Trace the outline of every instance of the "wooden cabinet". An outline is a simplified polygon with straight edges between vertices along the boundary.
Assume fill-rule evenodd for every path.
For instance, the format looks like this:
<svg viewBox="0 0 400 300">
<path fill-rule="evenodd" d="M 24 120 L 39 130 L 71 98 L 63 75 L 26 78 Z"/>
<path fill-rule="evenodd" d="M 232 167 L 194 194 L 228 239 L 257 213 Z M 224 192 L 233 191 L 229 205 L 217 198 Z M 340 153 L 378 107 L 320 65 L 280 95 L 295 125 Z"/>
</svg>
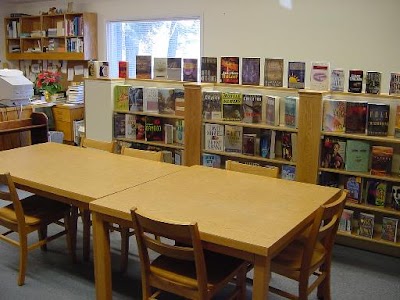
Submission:
<svg viewBox="0 0 400 300">
<path fill-rule="evenodd" d="M 86 60 L 97 59 L 97 15 L 94 13 L 68 13 L 61 14 L 34 16 L 25 16 L 17 18 L 8 17 L 4 19 L 6 56 L 7 60 Z"/>
<path fill-rule="evenodd" d="M 70 144 L 74 144 L 74 139 L 73 120 L 80 120 L 84 119 L 84 111 L 85 109 L 83 105 L 76 105 L 72 106 L 68 105 L 57 105 L 53 107 L 53 112 L 55 123 L 55 127 L 56 131 L 60 131 L 64 133 L 64 142 Z"/>
</svg>

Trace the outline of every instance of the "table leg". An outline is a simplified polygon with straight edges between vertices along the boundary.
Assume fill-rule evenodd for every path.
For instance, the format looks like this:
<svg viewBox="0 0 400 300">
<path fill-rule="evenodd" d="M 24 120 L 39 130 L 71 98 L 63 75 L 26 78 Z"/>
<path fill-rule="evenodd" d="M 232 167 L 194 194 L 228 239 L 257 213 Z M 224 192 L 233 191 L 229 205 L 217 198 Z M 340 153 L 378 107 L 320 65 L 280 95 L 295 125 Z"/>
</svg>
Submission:
<svg viewBox="0 0 400 300">
<path fill-rule="evenodd" d="M 270 258 L 263 256 L 255 256 L 254 269 L 253 289 L 253 293 L 252 300 L 268 299 L 269 284 L 271 275 L 270 272 Z"/>
<path fill-rule="evenodd" d="M 94 268 L 95 276 L 96 298 L 99 300 L 112 299 L 112 291 L 111 272 L 110 249 L 110 241 L 108 224 L 102 220 L 101 216 L 96 213 L 92 213 L 93 236 L 94 246 L 93 244 L 94 256 Z"/>
<path fill-rule="evenodd" d="M 90 255 L 90 230 L 91 224 L 90 215 L 90 211 L 87 209 L 82 209 L 81 211 L 83 227 L 83 257 L 84 261 L 89 261 Z"/>
<path fill-rule="evenodd" d="M 76 206 L 72 206 L 71 211 L 70 225 L 69 228 L 71 231 L 71 247 L 73 255 L 73 261 L 76 262 L 77 262 L 76 250 L 77 240 L 77 229 L 78 213 L 78 209 Z"/>
</svg>

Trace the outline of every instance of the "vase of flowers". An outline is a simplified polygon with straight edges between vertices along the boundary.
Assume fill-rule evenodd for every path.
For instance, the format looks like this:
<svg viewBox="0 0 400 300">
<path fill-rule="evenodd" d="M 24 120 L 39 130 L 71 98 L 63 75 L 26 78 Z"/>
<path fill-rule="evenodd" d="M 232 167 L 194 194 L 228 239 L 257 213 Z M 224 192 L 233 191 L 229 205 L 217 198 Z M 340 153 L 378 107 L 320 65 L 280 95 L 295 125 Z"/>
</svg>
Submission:
<svg viewBox="0 0 400 300">
<path fill-rule="evenodd" d="M 59 82 L 60 82 L 60 74 L 57 72 L 48 71 L 44 71 L 40 73 L 39 73 L 36 79 L 35 86 L 37 90 L 42 91 L 44 95 L 47 102 L 51 102 L 51 95 L 53 95 L 61 91 L 62 87 Z"/>
</svg>

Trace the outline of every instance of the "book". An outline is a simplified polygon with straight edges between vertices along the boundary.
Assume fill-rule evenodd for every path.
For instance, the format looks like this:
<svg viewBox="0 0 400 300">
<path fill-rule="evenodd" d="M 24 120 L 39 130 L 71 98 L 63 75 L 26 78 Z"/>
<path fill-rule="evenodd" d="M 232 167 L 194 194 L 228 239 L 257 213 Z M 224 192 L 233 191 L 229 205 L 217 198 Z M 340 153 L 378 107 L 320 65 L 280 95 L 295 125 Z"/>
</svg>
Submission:
<svg viewBox="0 0 400 300">
<path fill-rule="evenodd" d="M 395 242 L 397 241 L 397 237 L 398 219 L 387 217 L 383 217 L 382 220 L 382 224 L 381 239 L 384 240 L 388 241 Z"/>
<path fill-rule="evenodd" d="M 125 85 L 120 84 L 122 85 L 116 85 L 114 88 L 114 110 L 127 111 L 129 110 L 129 100 L 128 96 L 131 85 Z"/>
<path fill-rule="evenodd" d="M 145 136 L 146 130 L 145 132 L 146 121 L 146 117 L 144 116 L 139 115 L 135 115 L 136 133 L 136 140 L 145 140 L 146 137 Z"/>
<path fill-rule="evenodd" d="M 373 214 L 363 213 L 365 212 L 360 212 L 359 219 L 359 224 L 358 233 L 361 237 L 362 236 L 369 238 L 371 238 L 373 237 L 374 229 L 374 221 L 375 217 Z"/>
<path fill-rule="evenodd" d="M 179 165 L 184 165 L 184 150 L 180 150 L 176 149 L 174 152 L 174 164 Z"/>
<path fill-rule="evenodd" d="M 310 79 L 310 89 L 314 90 L 323 91 L 328 91 L 329 89 L 329 63 L 325 62 L 312 62 L 311 66 Z"/>
<path fill-rule="evenodd" d="M 224 125 L 219 124 L 215 124 L 205 123 L 204 126 L 205 133 L 204 136 L 204 148 L 207 152 L 207 150 L 218 151 L 224 151 Z"/>
<path fill-rule="evenodd" d="M 116 113 L 115 115 L 114 113 L 114 138 L 125 138 L 125 134 L 126 130 L 125 125 L 125 114 L 120 114 Z"/>
<path fill-rule="evenodd" d="M 262 119 L 262 108 L 263 98 L 261 94 L 249 94 L 245 93 L 244 95 L 243 93 L 243 119 L 242 121 L 246 123 L 260 123 Z"/>
<path fill-rule="evenodd" d="M 323 102 L 323 131 L 332 132 L 344 132 L 345 130 L 346 103 L 346 100 L 342 100 L 325 99 Z"/>
<path fill-rule="evenodd" d="M 204 91 L 203 94 L 203 118 L 207 120 L 221 120 L 222 118 L 222 104 L 221 99 L 222 95 L 221 92 L 217 91 Z"/>
<path fill-rule="evenodd" d="M 160 142 L 164 140 L 163 137 L 163 130 L 162 119 L 158 117 L 156 117 L 146 116 L 145 121 L 145 131 L 146 141 L 158 141 Z"/>
<path fill-rule="evenodd" d="M 149 55 L 137 55 L 136 58 L 136 78 L 139 79 L 151 79 L 152 77 L 151 72 L 152 74 L 152 57 Z"/>
<path fill-rule="evenodd" d="M 377 175 L 382 176 L 389 175 L 391 172 L 392 163 L 394 150 L 393 147 L 382 146 L 378 146 L 374 145 L 376 146 L 372 146 L 371 155 L 371 166 L 370 173 L 373 175 Z"/>
<path fill-rule="evenodd" d="M 346 153 L 346 140 L 338 138 L 326 136 L 323 141 L 321 152 L 321 167 L 326 168 L 340 169 L 344 169 L 345 165 Z"/>
<path fill-rule="evenodd" d="M 136 120 L 135 115 L 129 114 L 125 114 L 125 138 L 135 140 L 136 138 Z"/>
<path fill-rule="evenodd" d="M 109 76 L 109 62 L 107 61 L 98 61 L 97 64 L 96 70 L 98 70 L 98 74 L 97 74 L 96 78 L 108 78 Z"/>
<path fill-rule="evenodd" d="M 118 64 L 118 70 L 119 78 L 129 78 L 129 62 L 127 61 L 119 61 Z"/>
<path fill-rule="evenodd" d="M 344 90 L 345 75 L 343 69 L 332 69 L 331 74 L 330 87 L 331 91 L 343 92 Z"/>
<path fill-rule="evenodd" d="M 184 128 L 185 128 L 184 124 L 185 124 L 184 120 L 176 120 L 175 122 L 174 139 L 174 143 L 180 144 L 183 145 L 184 143 Z"/>
<path fill-rule="evenodd" d="M 380 136 L 387 136 L 388 134 L 389 119 L 390 111 L 390 105 L 381 103 L 368 103 L 367 126 L 367 135 Z"/>
<path fill-rule="evenodd" d="M 174 126 L 171 124 L 164 124 L 164 142 L 167 144 L 173 144 L 174 142 Z"/>
<path fill-rule="evenodd" d="M 353 232 L 352 231 L 352 224 L 354 213 L 354 211 L 349 209 L 344 209 L 341 216 L 339 223 L 338 230 L 349 233 Z"/>
<path fill-rule="evenodd" d="M 281 58 L 265 58 L 264 71 L 264 86 L 279 87 L 283 87 L 284 62 L 285 61 Z"/>
<path fill-rule="evenodd" d="M 183 81 L 196 82 L 198 81 L 198 61 L 197 59 L 189 58 L 183 58 Z"/>
<path fill-rule="evenodd" d="M 282 165 L 281 174 L 281 179 L 289 180 L 294 181 L 295 179 L 296 167 L 292 165 Z"/>
<path fill-rule="evenodd" d="M 303 89 L 305 88 L 305 77 L 306 67 L 305 62 L 289 62 L 288 65 L 288 88 Z"/>
<path fill-rule="evenodd" d="M 203 153 L 202 156 L 202 165 L 205 166 L 216 168 L 221 168 L 221 156 L 215 154 L 211 154 Z"/>
<path fill-rule="evenodd" d="M 158 88 L 156 87 L 145 87 L 143 90 L 143 111 L 146 112 L 151 112 L 158 113 Z"/>
<path fill-rule="evenodd" d="M 175 101 L 174 88 L 167 88 L 162 87 L 158 88 L 158 110 L 160 114 L 175 114 Z"/>
<path fill-rule="evenodd" d="M 400 186 L 398 185 L 394 185 L 392 186 L 391 201 L 391 206 L 396 210 L 400 210 Z"/>
<path fill-rule="evenodd" d="M 243 118 L 242 94 L 238 92 L 222 92 L 221 96 L 222 110 L 222 116 L 224 121 L 241 121 Z"/>
<path fill-rule="evenodd" d="M 286 160 L 291 161 L 293 160 L 293 151 L 292 138 L 292 134 L 289 132 L 283 132 L 281 133 L 282 147 L 282 158 Z"/>
<path fill-rule="evenodd" d="M 221 83 L 234 84 L 239 84 L 239 74 L 240 64 L 239 57 L 221 57 L 221 64 L 220 69 L 221 79 Z"/>
<path fill-rule="evenodd" d="M 181 81 L 182 79 L 182 58 L 167 58 L 167 78 L 168 80 L 172 80 Z"/>
<path fill-rule="evenodd" d="M 346 101 L 346 109 L 345 128 L 345 132 L 347 133 L 366 134 L 366 126 L 368 106 L 368 103 L 363 101 L 354 102 L 352 101 Z"/>
<path fill-rule="evenodd" d="M 257 135 L 255 134 L 247 133 L 243 133 L 243 137 L 242 152 L 244 155 L 249 155 L 254 156 L 256 153 L 256 141 Z"/>
<path fill-rule="evenodd" d="M 366 183 L 366 200 L 367 204 L 378 206 L 384 206 L 386 202 L 387 190 L 387 182 L 379 180 L 373 179 L 368 179 Z"/>
<path fill-rule="evenodd" d="M 390 75 L 390 82 L 389 91 L 389 95 L 393 95 L 400 94 L 400 73 L 392 72 Z"/>
<path fill-rule="evenodd" d="M 363 70 L 359 70 L 353 69 L 351 70 L 349 70 L 349 77 L 348 88 L 348 92 L 356 93 L 360 93 L 362 92 L 363 82 Z"/>
<path fill-rule="evenodd" d="M 128 98 L 129 104 L 129 111 L 137 112 L 138 111 L 143 111 L 143 87 L 130 87 L 129 90 Z"/>
<path fill-rule="evenodd" d="M 217 57 L 201 57 L 201 82 L 205 82 L 216 83 L 217 81 L 217 65 L 218 65 L 217 61 Z"/>
<path fill-rule="evenodd" d="M 265 107 L 266 105 L 265 112 L 266 110 L 265 120 L 266 124 L 274 126 L 279 126 L 280 122 L 280 105 L 281 97 L 277 96 L 267 95 L 265 97 Z"/>
<path fill-rule="evenodd" d="M 298 105 L 299 99 L 298 97 L 290 96 L 286 96 L 284 99 L 285 107 L 284 122 L 287 127 L 297 128 L 297 123 L 298 123 L 297 119 Z"/>
<path fill-rule="evenodd" d="M 366 87 L 365 92 L 371 94 L 380 94 L 381 88 L 381 80 L 382 74 L 381 72 L 373 71 L 367 71 L 366 78 Z"/>
<path fill-rule="evenodd" d="M 347 200 L 348 202 L 357 203 L 361 203 L 362 201 L 362 177 L 358 176 L 346 176 L 344 180 L 344 187 L 348 192 L 347 196 Z"/>
<path fill-rule="evenodd" d="M 340 177 L 338 173 L 325 172 L 321 172 L 319 179 L 319 184 L 323 186 L 326 186 L 339 188 L 340 186 Z"/>
<path fill-rule="evenodd" d="M 258 57 L 243 57 L 242 60 L 242 85 L 260 85 L 260 58 Z"/>
<path fill-rule="evenodd" d="M 397 105 L 396 108 L 395 122 L 394 127 L 394 137 L 396 138 L 400 138 L 400 105 Z"/>
<path fill-rule="evenodd" d="M 156 79 L 167 79 L 167 58 L 161 57 L 163 58 L 157 57 L 154 58 L 154 62 L 153 73 L 154 73 L 153 78 Z"/>
<path fill-rule="evenodd" d="M 225 125 L 224 138 L 224 150 L 225 152 L 242 153 L 243 141 L 243 128 L 242 126 L 230 125 Z"/>
<path fill-rule="evenodd" d="M 264 158 L 268 158 L 273 159 L 275 158 L 275 151 L 276 143 L 275 145 L 276 139 L 276 131 L 274 130 L 265 130 L 261 132 L 260 137 L 260 156 Z"/>
<path fill-rule="evenodd" d="M 184 89 L 176 88 L 175 90 L 174 88 L 175 106 L 175 115 L 178 116 L 185 116 L 185 102 L 184 93 Z"/>
<path fill-rule="evenodd" d="M 348 171 L 361 172 L 368 172 L 368 168 L 370 151 L 370 146 L 368 142 L 360 140 L 354 140 L 348 139 L 346 143 L 345 169 Z"/>
</svg>

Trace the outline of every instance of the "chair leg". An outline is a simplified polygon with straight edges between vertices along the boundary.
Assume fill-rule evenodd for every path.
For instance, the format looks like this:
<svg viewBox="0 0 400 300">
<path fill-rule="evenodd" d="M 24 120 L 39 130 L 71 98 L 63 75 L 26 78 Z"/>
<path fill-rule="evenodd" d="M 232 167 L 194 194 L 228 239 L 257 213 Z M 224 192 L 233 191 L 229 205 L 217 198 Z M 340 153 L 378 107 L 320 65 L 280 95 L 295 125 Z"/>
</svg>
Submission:
<svg viewBox="0 0 400 300">
<path fill-rule="evenodd" d="M 121 258 L 120 269 L 121 273 L 125 273 L 127 269 L 128 262 L 129 244 L 129 228 L 127 228 L 120 226 L 121 238 Z"/>
<path fill-rule="evenodd" d="M 237 298 L 238 300 L 242 300 L 246 299 L 246 276 L 248 271 L 247 270 L 247 265 L 243 266 L 237 277 L 237 285 L 240 290 L 240 291 Z"/>
<path fill-rule="evenodd" d="M 299 300 L 307 300 L 308 298 L 308 290 L 309 276 L 303 275 L 301 273 L 299 283 Z"/>
<path fill-rule="evenodd" d="M 47 237 L 47 225 L 42 225 L 38 231 L 38 236 L 39 240 L 45 240 Z M 40 247 L 42 251 L 47 251 L 47 243 L 44 244 L 40 246 Z"/>
<path fill-rule="evenodd" d="M 330 266 L 323 265 L 320 269 L 321 273 L 325 274 L 325 278 L 323 280 L 319 285 L 317 289 L 317 295 L 318 299 L 330 300 L 331 299 L 330 284 Z"/>
<path fill-rule="evenodd" d="M 19 237 L 20 251 L 19 269 L 18 280 L 18 285 L 20 286 L 24 285 L 26 271 L 27 265 L 27 255 L 28 251 L 27 236 L 25 233 L 20 233 Z"/>
<path fill-rule="evenodd" d="M 90 225 L 91 227 L 90 220 L 90 211 L 88 210 L 82 210 L 81 212 L 82 216 L 83 228 L 83 257 L 84 261 L 89 261 L 90 255 Z"/>
</svg>

